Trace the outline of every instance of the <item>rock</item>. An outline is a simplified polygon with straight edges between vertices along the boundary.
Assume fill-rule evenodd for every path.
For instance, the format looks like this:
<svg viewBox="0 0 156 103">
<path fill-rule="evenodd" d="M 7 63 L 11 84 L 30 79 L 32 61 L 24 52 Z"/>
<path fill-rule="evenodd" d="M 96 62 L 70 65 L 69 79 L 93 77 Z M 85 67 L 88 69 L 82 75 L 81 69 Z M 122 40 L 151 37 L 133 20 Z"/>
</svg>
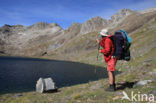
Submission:
<svg viewBox="0 0 156 103">
<path fill-rule="evenodd" d="M 79 100 L 76 101 L 79 103 L 81 103 L 81 101 Z"/>
<path fill-rule="evenodd" d="M 117 96 L 113 98 L 113 100 L 117 100 L 121 98 L 120 96 Z"/>
<path fill-rule="evenodd" d="M 44 79 L 45 81 L 45 91 L 57 89 L 54 87 L 56 87 L 55 84 L 51 78 Z"/>
<path fill-rule="evenodd" d="M 89 98 L 88 97 L 87 102 L 88 103 L 92 102 L 93 101 Z"/>
<path fill-rule="evenodd" d="M 101 88 L 102 84 L 103 83 L 96 83 L 96 84 L 91 86 L 90 89 L 91 90 L 95 90 Z"/>
<path fill-rule="evenodd" d="M 148 73 L 148 74 L 152 76 L 156 76 L 156 70 L 154 70 Z"/>
<path fill-rule="evenodd" d="M 152 57 L 143 61 L 144 62 L 149 62 L 155 60 L 156 60 L 156 57 Z"/>
<path fill-rule="evenodd" d="M 43 52 L 41 56 L 43 56 L 47 54 L 47 52 L 44 52 L 44 54 Z"/>
<path fill-rule="evenodd" d="M 38 93 L 42 93 L 46 92 L 55 91 L 57 90 L 57 88 L 55 84 L 51 78 L 47 78 L 43 79 L 44 78 L 39 78 L 39 80 L 37 82 L 36 86 L 36 90 Z"/>
<path fill-rule="evenodd" d="M 152 91 L 147 94 L 152 94 L 156 95 L 156 90 Z"/>
<path fill-rule="evenodd" d="M 153 70 L 152 72 L 152 76 L 156 76 L 156 70 Z"/>
<path fill-rule="evenodd" d="M 43 93 L 44 89 L 44 85 L 43 87 L 44 83 L 43 85 L 43 79 L 41 77 L 37 82 L 36 87 L 36 91 L 40 93 Z"/>
<path fill-rule="evenodd" d="M 5 54 L 5 52 L 4 51 L 0 51 L 1 54 Z"/>
<path fill-rule="evenodd" d="M 135 84 L 134 85 L 133 87 L 139 86 L 143 86 L 147 84 L 152 82 L 152 80 L 142 80 L 144 81 L 140 81 Z"/>
<path fill-rule="evenodd" d="M 17 98 L 23 96 L 22 94 L 18 93 L 19 94 L 14 94 L 16 95 L 12 98 Z"/>
</svg>

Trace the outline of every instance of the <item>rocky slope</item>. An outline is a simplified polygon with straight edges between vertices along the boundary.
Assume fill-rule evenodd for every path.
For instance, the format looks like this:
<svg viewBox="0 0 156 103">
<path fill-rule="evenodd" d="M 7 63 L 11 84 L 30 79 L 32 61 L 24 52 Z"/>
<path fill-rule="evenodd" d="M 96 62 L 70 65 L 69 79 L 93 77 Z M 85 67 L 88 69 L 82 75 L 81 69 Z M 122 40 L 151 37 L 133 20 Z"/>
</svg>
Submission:
<svg viewBox="0 0 156 103">
<path fill-rule="evenodd" d="M 26 56 L 33 55 L 33 51 L 32 53 L 28 53 L 29 51 L 30 50 L 28 49 L 33 47 L 34 49 L 38 47 L 41 49 L 43 49 L 38 46 L 45 44 L 43 43 L 47 42 L 45 43 L 51 42 L 58 38 L 59 38 L 59 36 L 64 34 L 64 30 L 59 26 L 55 23 L 49 24 L 41 22 L 39 23 L 38 23 L 28 27 L 26 27 L 19 25 L 12 26 L 8 25 L 4 25 L 4 26 L 0 28 L 0 34 L 1 38 L 0 41 L 2 42 L 1 44 L 3 48 L 1 48 L 1 51 L 8 55 L 13 55 Z M 44 48 L 43 50 L 40 51 L 44 51 Z M 39 51 L 38 51 L 36 52 L 41 52 Z M 31 49 L 30 51 L 31 52 Z"/>
<path fill-rule="evenodd" d="M 118 26 L 120 22 L 121 23 L 127 16 L 132 15 L 136 15 L 134 14 L 135 12 L 134 11 L 127 9 L 121 9 L 118 13 L 113 15 L 109 21 L 109 23 L 108 27 L 110 28 L 114 28 Z"/>
<path fill-rule="evenodd" d="M 82 24 L 82 26 L 80 30 L 80 33 L 78 34 L 87 34 L 87 33 L 101 30 L 101 29 L 106 27 L 108 23 L 108 21 L 102 18 L 97 16 L 98 17 L 95 17 L 89 20 Z"/>
<path fill-rule="evenodd" d="M 139 11 L 136 12 L 141 13 L 142 13 L 142 14 L 151 12 L 155 12 L 156 10 L 156 8 L 154 6 L 153 8 L 149 8 L 145 10 Z"/>
</svg>

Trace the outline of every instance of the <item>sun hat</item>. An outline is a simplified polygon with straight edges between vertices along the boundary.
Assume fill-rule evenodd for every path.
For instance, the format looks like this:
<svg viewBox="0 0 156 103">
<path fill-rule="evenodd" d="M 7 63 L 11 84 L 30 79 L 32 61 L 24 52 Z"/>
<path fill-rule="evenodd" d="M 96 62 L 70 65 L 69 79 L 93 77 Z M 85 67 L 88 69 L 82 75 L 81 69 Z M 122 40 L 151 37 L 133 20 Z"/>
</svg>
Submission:
<svg viewBox="0 0 156 103">
<path fill-rule="evenodd" d="M 100 33 L 100 35 L 104 36 L 108 36 L 108 29 L 102 29 Z"/>
</svg>

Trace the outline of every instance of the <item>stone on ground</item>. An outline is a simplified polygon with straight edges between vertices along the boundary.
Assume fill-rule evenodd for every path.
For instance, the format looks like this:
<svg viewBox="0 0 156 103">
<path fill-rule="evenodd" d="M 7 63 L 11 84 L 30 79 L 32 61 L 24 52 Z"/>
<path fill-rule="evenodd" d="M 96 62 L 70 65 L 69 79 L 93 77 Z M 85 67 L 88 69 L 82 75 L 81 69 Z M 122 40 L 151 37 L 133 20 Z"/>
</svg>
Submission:
<svg viewBox="0 0 156 103">
<path fill-rule="evenodd" d="M 50 91 L 57 90 L 57 86 L 56 88 L 55 84 L 51 78 L 47 78 L 43 79 L 44 78 L 39 78 L 39 80 L 37 82 L 36 87 L 36 91 L 39 93 L 47 92 Z"/>
</svg>

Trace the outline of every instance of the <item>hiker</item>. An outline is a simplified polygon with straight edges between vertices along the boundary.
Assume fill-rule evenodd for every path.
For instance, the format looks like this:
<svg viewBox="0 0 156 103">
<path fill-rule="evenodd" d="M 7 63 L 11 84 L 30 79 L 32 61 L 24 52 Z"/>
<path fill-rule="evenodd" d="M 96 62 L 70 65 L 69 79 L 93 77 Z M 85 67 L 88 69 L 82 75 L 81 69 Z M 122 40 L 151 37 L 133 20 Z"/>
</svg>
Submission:
<svg viewBox="0 0 156 103">
<path fill-rule="evenodd" d="M 101 40 L 97 39 L 96 40 L 98 44 L 99 42 L 99 45 L 104 49 L 101 49 L 98 51 L 104 55 L 105 62 L 107 63 L 107 69 L 108 73 L 109 81 L 110 86 L 106 89 L 104 90 L 111 92 L 115 91 L 116 89 L 115 80 L 115 76 L 114 72 L 115 70 L 115 66 L 117 62 L 117 59 L 113 56 L 112 56 L 114 51 L 114 47 L 113 42 L 110 38 L 113 36 L 111 34 L 110 36 L 107 29 L 103 29 L 103 31 L 102 29 L 100 33 L 101 37 Z"/>
</svg>

